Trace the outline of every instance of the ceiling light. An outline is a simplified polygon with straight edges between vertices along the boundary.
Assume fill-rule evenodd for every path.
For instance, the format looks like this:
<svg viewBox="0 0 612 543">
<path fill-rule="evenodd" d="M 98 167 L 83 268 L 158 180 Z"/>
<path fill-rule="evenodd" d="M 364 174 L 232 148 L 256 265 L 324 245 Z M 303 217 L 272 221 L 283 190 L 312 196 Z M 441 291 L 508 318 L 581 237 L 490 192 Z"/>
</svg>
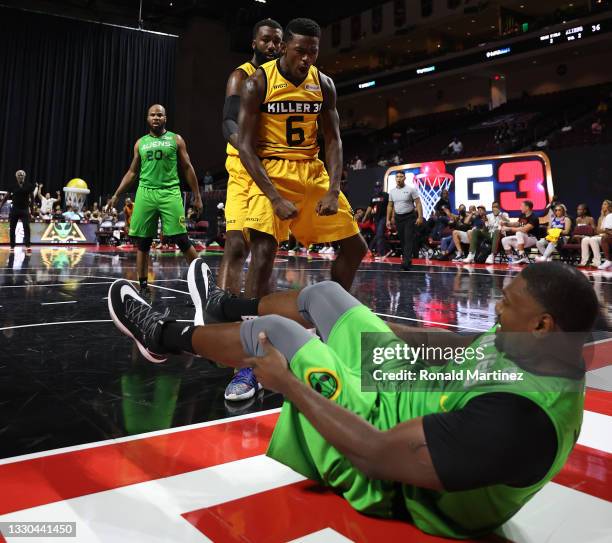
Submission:
<svg viewBox="0 0 612 543">
<path fill-rule="evenodd" d="M 474 23 L 477 21 L 474 19 L 472 19 L 471 22 Z"/>
</svg>

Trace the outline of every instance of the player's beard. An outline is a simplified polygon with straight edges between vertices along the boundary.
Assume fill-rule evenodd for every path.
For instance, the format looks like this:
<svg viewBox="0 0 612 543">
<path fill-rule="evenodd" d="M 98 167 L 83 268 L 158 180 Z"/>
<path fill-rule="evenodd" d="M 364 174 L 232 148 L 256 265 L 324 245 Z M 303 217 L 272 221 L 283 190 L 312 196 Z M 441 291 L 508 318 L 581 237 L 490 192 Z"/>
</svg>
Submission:
<svg viewBox="0 0 612 543">
<path fill-rule="evenodd" d="M 273 59 L 268 58 L 268 57 L 265 53 L 260 51 L 256 48 L 255 47 L 254 52 L 256 62 L 259 66 L 271 60 L 274 60 L 279 57 L 275 55 Z"/>
</svg>

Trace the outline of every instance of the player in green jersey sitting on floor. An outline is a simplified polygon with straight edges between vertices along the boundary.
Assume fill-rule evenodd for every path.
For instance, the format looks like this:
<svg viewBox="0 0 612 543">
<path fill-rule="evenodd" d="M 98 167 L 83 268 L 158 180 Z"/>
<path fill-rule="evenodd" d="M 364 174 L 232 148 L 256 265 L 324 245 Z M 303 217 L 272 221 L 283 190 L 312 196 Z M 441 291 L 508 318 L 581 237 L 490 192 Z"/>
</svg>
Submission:
<svg viewBox="0 0 612 543">
<path fill-rule="evenodd" d="M 138 178 L 139 183 L 130 224 L 129 235 L 135 240 L 137 247 L 137 270 L 141 293 L 146 293 L 148 289 L 148 269 L 149 253 L 153 239 L 158 236 L 158 222 L 161 217 L 162 232 L 166 242 L 176 244 L 190 263 L 198 256 L 188 237 L 185 222 L 185 211 L 181 194 L 178 167 L 179 163 L 182 172 L 194 195 L 194 206 L 199 214 L 203 207 L 196 176 L 188 154 L 185 141 L 180 135 L 166 130 L 167 117 L 164 106 L 154 105 L 148 109 L 147 118 L 149 133 L 138 140 L 134 147 L 134 157 L 129 168 L 111 199 L 108 207 L 114 208 L 119 196 L 127 191 Z"/>
<path fill-rule="evenodd" d="M 268 449 L 268 455 L 298 472 L 333 488 L 359 511 L 380 517 L 406 519 L 427 533 L 456 538 L 477 537 L 499 528 L 562 469 L 580 433 L 584 401 L 585 369 L 581 351 L 599 312 L 598 300 L 588 279 L 573 267 L 551 262 L 525 268 L 505 289 L 496 307 L 499 324 L 478 336 L 387 324 L 335 283 L 326 281 L 295 291 L 273 293 L 255 301 L 233 298 L 216 286 L 208 266 L 199 258 L 190 265 L 189 288 L 197 311 L 193 327 L 176 322 L 153 310 L 127 281 L 119 280 L 110 287 L 108 303 L 112 318 L 122 332 L 134 339 L 142 354 L 151 361 L 163 362 L 168 353 L 188 352 L 234 367 L 252 366 L 263 387 L 283 393 L 285 402 Z M 456 360 L 400 360 L 409 347 L 439 347 L 460 353 Z M 389 375 L 411 370 L 416 374 L 441 374 L 445 378 L 417 378 L 396 389 L 369 379 L 379 369 Z M 241 315 L 257 313 L 261 317 L 239 323 L 203 325 L 206 313 L 218 320 L 238 320 Z M 392 355 L 384 365 L 374 358 L 386 353 Z M 305 330 L 315 326 L 320 338 Z"/>
</svg>

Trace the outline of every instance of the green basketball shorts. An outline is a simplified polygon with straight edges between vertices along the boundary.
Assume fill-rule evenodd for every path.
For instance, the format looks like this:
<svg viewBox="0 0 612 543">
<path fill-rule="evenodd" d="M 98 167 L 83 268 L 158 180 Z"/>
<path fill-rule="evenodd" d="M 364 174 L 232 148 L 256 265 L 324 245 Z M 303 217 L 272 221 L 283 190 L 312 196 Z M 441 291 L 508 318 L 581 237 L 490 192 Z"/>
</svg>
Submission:
<svg viewBox="0 0 612 543">
<path fill-rule="evenodd" d="M 167 189 L 151 189 L 140 186 L 136 193 L 133 213 L 130 224 L 129 236 L 151 238 L 157 237 L 158 231 L 158 221 L 161 217 L 163 236 L 171 236 L 186 233 L 185 218 L 185 211 L 179 186 Z"/>
<path fill-rule="evenodd" d="M 365 419 L 381 430 L 389 429 L 399 422 L 397 415 L 397 393 L 365 392 L 361 390 L 361 332 L 392 333 L 387 324 L 362 304 L 347 310 L 338 320 L 332 329 L 327 344 L 315 337 L 298 350 L 288 366 L 297 378 L 326 397 Z M 319 481 L 336 489 L 359 511 L 384 517 L 392 517 L 395 488 L 388 482 L 370 480 L 352 466 L 349 461 L 327 442 L 301 413 L 289 402 L 285 402 L 268 448 L 267 455 L 290 467 L 308 478 Z"/>
</svg>

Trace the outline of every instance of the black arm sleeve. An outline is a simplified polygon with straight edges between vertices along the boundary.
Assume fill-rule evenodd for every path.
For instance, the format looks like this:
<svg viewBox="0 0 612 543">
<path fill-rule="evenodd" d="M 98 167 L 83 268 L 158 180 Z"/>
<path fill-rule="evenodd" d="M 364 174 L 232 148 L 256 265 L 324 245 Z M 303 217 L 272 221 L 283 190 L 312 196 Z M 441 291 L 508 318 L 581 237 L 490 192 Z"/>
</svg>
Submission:
<svg viewBox="0 0 612 543">
<path fill-rule="evenodd" d="M 224 139 L 229 142 L 231 135 L 238 133 L 238 118 L 240 106 L 240 96 L 236 95 L 231 95 L 225 99 L 223 111 L 223 119 L 222 130 Z"/>
<path fill-rule="evenodd" d="M 467 490 L 497 484 L 505 484 L 518 487 L 530 486 L 545 476 L 554 461 L 557 449 L 556 431 L 548 415 L 532 401 L 524 397 L 509 393 L 490 393 L 473 398 L 462 410 L 428 415 L 423 418 L 425 436 L 435 469 L 445 489 L 449 491 Z"/>
</svg>

